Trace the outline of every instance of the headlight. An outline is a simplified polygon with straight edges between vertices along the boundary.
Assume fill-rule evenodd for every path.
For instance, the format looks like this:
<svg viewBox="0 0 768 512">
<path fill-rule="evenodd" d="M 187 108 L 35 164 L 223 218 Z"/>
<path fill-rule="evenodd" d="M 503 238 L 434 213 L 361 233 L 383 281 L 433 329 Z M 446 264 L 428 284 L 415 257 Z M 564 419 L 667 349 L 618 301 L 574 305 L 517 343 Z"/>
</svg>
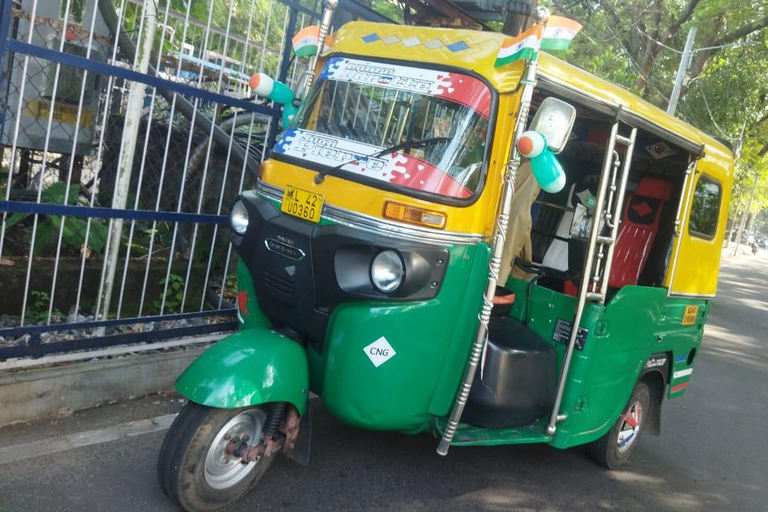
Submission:
<svg viewBox="0 0 768 512">
<path fill-rule="evenodd" d="M 233 207 L 230 214 L 230 224 L 233 231 L 239 235 L 243 235 L 246 231 L 248 226 L 249 220 L 248 212 L 243 202 L 238 200 Z"/>
<path fill-rule="evenodd" d="M 371 266 L 370 273 L 371 280 L 376 289 L 383 293 L 391 293 L 398 289 L 402 282 L 405 271 L 401 257 L 395 250 L 385 250 L 378 254 L 374 259 Z"/>
</svg>

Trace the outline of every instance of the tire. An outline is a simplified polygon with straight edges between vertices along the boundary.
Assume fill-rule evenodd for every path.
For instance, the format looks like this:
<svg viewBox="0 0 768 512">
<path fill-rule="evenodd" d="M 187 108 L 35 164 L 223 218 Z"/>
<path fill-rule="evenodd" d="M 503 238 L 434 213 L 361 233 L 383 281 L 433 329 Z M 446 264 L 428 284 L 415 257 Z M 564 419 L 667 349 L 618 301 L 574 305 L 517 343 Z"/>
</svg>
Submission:
<svg viewBox="0 0 768 512">
<path fill-rule="evenodd" d="M 611 429 L 602 437 L 590 445 L 590 456 L 599 464 L 610 469 L 616 469 L 626 463 L 637 445 L 638 440 L 644 429 L 650 410 L 651 405 L 649 388 L 645 383 L 639 382 L 634 389 L 626 407 Z"/>
<path fill-rule="evenodd" d="M 237 409 L 217 409 L 188 402 L 179 414 L 168 431 L 159 454 L 157 470 L 159 484 L 165 495 L 188 512 L 208 512 L 230 505 L 243 497 L 255 487 L 276 457 L 274 453 L 269 457 L 263 457 L 255 462 L 245 464 L 233 457 L 227 456 L 223 449 L 228 443 L 226 436 L 249 434 L 248 444 L 253 444 L 261 435 L 262 428 L 267 418 L 267 409 L 263 407 L 249 407 Z"/>
</svg>

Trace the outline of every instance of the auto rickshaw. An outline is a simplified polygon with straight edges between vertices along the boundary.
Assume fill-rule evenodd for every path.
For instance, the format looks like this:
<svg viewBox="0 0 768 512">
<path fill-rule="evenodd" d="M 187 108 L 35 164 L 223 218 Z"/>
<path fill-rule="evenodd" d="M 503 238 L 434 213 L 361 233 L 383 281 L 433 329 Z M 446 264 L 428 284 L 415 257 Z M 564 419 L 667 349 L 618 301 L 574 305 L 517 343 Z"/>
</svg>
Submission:
<svg viewBox="0 0 768 512">
<path fill-rule="evenodd" d="M 733 155 L 727 147 L 630 93 L 546 54 L 500 67 L 493 66 L 505 36 L 497 33 L 352 22 L 336 31 L 331 49 L 317 59 L 317 79 L 261 169 L 256 189 L 244 192 L 231 211 L 232 243 L 239 257 L 238 331 L 210 347 L 177 379 L 176 390 L 189 400 L 168 431 L 159 456 L 158 475 L 163 492 L 186 510 L 211 510 L 228 505 L 253 488 L 280 452 L 305 465 L 309 459 L 310 392 L 322 398 L 327 412 L 340 421 L 365 429 L 435 434 L 441 456 L 451 447 L 543 443 L 563 449 L 588 443 L 594 459 L 608 468 L 620 467 L 634 450 L 640 433 L 660 434 L 662 402 L 682 396 L 688 389 L 716 284 L 733 176 Z M 522 133 L 532 127 L 542 131 L 566 174 L 562 190 L 540 191 L 524 209 L 514 208 L 517 173 L 526 163 L 518 143 Z M 509 278 L 501 266 L 513 210 L 530 213 L 530 258 L 517 257 Z M 516 296 L 513 305 L 493 307 L 497 293 Z"/>
</svg>

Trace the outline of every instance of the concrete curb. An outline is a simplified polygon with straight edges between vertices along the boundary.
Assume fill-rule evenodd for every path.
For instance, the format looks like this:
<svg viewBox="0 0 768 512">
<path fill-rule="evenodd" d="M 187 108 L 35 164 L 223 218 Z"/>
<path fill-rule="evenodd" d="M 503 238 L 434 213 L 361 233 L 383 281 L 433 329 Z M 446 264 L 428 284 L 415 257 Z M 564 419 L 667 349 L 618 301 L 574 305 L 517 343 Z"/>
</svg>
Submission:
<svg viewBox="0 0 768 512">
<path fill-rule="evenodd" d="M 29 421 L 61 416 L 107 403 L 139 397 L 154 393 L 172 390 L 175 379 L 206 347 L 196 347 L 182 351 L 124 356 L 119 359 L 109 359 L 72 363 L 50 367 L 31 369 L 0 374 L 0 426 Z"/>
</svg>

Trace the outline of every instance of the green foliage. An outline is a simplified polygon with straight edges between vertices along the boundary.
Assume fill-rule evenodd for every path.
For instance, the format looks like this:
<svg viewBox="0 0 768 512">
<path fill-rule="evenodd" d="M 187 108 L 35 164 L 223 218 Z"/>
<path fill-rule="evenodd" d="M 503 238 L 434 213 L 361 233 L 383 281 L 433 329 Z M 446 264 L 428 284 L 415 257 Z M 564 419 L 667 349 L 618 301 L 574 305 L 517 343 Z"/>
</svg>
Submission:
<svg viewBox="0 0 768 512">
<path fill-rule="evenodd" d="M 398 23 L 403 23 L 403 11 L 400 5 L 397 1 L 389 0 L 372 0 L 371 5 L 372 9 L 380 13 Z"/>
<path fill-rule="evenodd" d="M 156 312 L 160 313 L 163 299 L 164 296 L 165 304 L 162 310 L 165 313 L 176 313 L 180 312 L 183 299 L 184 288 L 185 282 L 184 278 L 176 274 L 170 274 L 167 281 L 164 277 L 159 283 L 163 287 L 164 291 L 163 297 L 156 300 L 152 303 L 151 309 Z"/>
<path fill-rule="evenodd" d="M 80 250 L 85 241 L 88 228 L 88 220 L 76 217 L 63 217 L 56 215 L 41 216 L 38 220 L 34 243 L 34 256 L 38 256 L 46 249 L 57 243 L 60 230 L 63 245 L 76 251 Z M 68 192 L 65 182 L 56 182 L 42 191 L 41 196 L 41 203 L 74 205 L 79 204 L 87 207 L 87 203 L 78 200 L 79 185 L 70 185 Z M 99 219 L 91 219 L 88 240 L 89 249 L 96 252 L 102 252 L 106 243 L 107 228 Z M 17 212 L 7 217 L 6 229 L 18 225 L 33 214 L 21 213 Z M 17 229 L 27 228 L 27 225 L 20 225 Z M 32 229 L 28 229 L 28 236 L 31 236 Z"/>
<path fill-rule="evenodd" d="M 30 323 L 35 324 L 46 322 L 48 318 L 48 311 L 50 304 L 50 297 L 48 293 L 41 291 L 34 290 L 30 292 L 30 300 L 27 307 L 26 314 L 26 318 Z M 52 309 L 52 317 L 64 317 L 63 313 L 57 309 Z"/>
</svg>

